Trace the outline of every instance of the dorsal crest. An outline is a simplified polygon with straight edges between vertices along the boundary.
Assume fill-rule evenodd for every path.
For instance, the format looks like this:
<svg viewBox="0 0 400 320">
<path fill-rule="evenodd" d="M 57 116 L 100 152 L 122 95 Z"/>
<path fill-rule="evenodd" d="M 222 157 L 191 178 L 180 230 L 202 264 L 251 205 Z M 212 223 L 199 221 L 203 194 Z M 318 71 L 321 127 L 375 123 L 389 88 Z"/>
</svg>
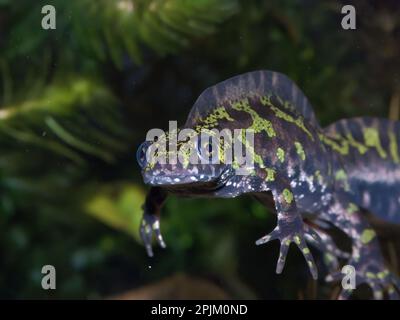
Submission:
<svg viewBox="0 0 400 320">
<path fill-rule="evenodd" d="M 277 72 L 262 70 L 245 73 L 241 75 L 230 78 L 204 90 L 194 104 L 185 125 L 193 125 L 200 119 L 205 117 L 223 104 L 228 101 L 233 101 L 243 99 L 252 95 L 267 96 L 275 96 L 283 102 L 291 105 L 294 112 L 302 116 L 305 121 L 319 128 L 319 125 L 312 107 L 307 98 L 294 82 L 285 75 Z"/>
</svg>

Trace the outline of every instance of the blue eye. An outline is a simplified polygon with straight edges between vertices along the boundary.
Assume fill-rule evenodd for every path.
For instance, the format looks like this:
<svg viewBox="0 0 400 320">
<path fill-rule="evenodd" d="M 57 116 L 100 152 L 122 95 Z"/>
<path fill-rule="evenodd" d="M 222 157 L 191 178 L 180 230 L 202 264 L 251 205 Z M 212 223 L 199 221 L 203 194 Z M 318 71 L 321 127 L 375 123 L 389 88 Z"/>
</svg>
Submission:
<svg viewBox="0 0 400 320">
<path fill-rule="evenodd" d="M 213 152 L 213 145 L 211 141 L 206 142 L 201 145 L 201 141 L 199 141 L 199 142 L 197 145 L 198 154 L 200 158 L 204 161 L 208 162 L 211 160 Z"/>
<path fill-rule="evenodd" d="M 207 147 L 206 145 L 206 150 L 208 151 L 209 155 L 211 155 L 213 150 L 212 145 L 212 143 L 208 143 Z"/>
<path fill-rule="evenodd" d="M 147 148 L 150 143 L 149 141 L 146 141 L 142 143 L 137 150 L 136 154 L 136 158 L 138 163 L 141 168 L 144 168 L 146 165 L 146 154 Z"/>
</svg>

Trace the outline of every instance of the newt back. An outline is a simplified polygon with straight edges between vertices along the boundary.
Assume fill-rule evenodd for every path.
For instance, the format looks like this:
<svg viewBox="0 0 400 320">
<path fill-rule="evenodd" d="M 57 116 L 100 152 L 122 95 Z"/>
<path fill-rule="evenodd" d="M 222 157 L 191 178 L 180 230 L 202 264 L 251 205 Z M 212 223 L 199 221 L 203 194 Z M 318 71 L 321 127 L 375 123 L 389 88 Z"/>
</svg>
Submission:
<svg viewBox="0 0 400 320">
<path fill-rule="evenodd" d="M 327 137 L 325 142 L 331 146 L 334 152 L 338 155 L 345 170 L 336 172 L 336 179 L 354 195 L 354 201 L 359 205 L 387 222 L 400 223 L 400 156 L 399 152 L 400 134 L 400 123 L 382 118 L 361 117 L 349 119 L 343 119 L 325 128 L 324 132 Z"/>
<path fill-rule="evenodd" d="M 293 81 L 283 74 L 278 72 L 263 70 L 246 73 L 223 81 L 203 91 L 193 106 L 189 115 L 185 126 L 191 126 L 202 118 L 207 116 L 212 113 L 215 108 L 227 102 L 241 100 L 253 95 L 269 98 L 273 96 L 280 100 L 284 107 L 303 117 L 304 121 L 318 128 L 319 125 L 310 102 L 304 94 Z"/>
</svg>

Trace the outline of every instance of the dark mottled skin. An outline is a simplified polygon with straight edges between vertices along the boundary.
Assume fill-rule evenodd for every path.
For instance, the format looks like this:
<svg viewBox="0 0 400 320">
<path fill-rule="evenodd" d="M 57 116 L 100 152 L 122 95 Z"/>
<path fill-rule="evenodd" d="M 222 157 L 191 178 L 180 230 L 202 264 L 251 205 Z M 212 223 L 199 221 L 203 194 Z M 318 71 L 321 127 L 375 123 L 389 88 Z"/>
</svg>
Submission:
<svg viewBox="0 0 400 320">
<path fill-rule="evenodd" d="M 219 197 L 230 198 L 248 193 L 269 208 L 273 198 L 278 220 L 277 227 L 269 234 L 258 240 L 255 244 L 262 244 L 275 239 L 280 240 L 281 246 L 276 272 L 281 274 L 290 243 L 294 243 L 302 251 L 314 279 L 317 279 L 317 268 L 306 242 L 325 252 L 332 273 L 326 279 L 332 281 L 342 280 L 343 275 L 334 269 L 338 267 L 337 258 L 344 258 L 357 270 L 357 284 L 366 283 L 371 287 L 375 298 L 382 298 L 385 291 L 390 298 L 398 298 L 399 280 L 386 269 L 375 233 L 360 211 L 367 210 L 388 222 L 400 223 L 400 167 L 397 147 L 400 137 L 400 124 L 381 119 L 366 118 L 342 120 L 325 129 L 321 128 L 307 99 L 297 86 L 283 74 L 267 71 L 256 71 L 229 79 L 205 90 L 195 103 L 183 128 L 203 129 L 242 129 L 251 128 L 255 130 L 254 150 L 257 156 L 253 175 L 236 175 L 232 164 L 205 164 L 184 166 L 180 163 L 149 166 L 144 155 L 150 143 L 143 145 L 138 152 L 144 182 L 152 186 L 146 199 L 141 229 L 141 235 L 149 255 L 153 255 L 150 243 L 154 232 L 160 245 L 165 246 L 160 232 L 159 219 L 160 210 L 169 192 L 185 196 Z M 350 255 L 338 249 L 329 235 L 316 225 L 329 223 L 341 229 L 352 240 L 352 251 Z M 351 290 L 343 290 L 339 298 L 346 298 L 351 294 Z M 316 223 L 304 223 L 305 219 Z"/>
</svg>

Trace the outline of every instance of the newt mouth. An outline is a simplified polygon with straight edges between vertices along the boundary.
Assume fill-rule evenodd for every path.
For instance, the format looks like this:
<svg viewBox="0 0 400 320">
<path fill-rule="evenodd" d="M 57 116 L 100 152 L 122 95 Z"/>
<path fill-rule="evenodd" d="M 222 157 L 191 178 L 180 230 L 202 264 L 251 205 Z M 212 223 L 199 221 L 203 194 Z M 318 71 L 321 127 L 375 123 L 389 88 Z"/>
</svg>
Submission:
<svg viewBox="0 0 400 320">
<path fill-rule="evenodd" d="M 185 194 L 183 193 L 198 194 L 205 194 L 209 193 L 214 192 L 224 187 L 227 182 L 232 176 L 234 172 L 231 167 L 227 167 L 217 178 L 209 181 L 196 181 L 179 184 L 173 184 L 159 185 L 164 187 L 168 190 L 175 193 L 180 193 Z"/>
<path fill-rule="evenodd" d="M 225 186 L 225 185 L 230 178 L 231 178 L 234 172 L 233 168 L 229 166 L 220 174 L 220 175 L 217 180 L 217 183 L 213 190 L 214 191 L 218 190 Z"/>
</svg>

